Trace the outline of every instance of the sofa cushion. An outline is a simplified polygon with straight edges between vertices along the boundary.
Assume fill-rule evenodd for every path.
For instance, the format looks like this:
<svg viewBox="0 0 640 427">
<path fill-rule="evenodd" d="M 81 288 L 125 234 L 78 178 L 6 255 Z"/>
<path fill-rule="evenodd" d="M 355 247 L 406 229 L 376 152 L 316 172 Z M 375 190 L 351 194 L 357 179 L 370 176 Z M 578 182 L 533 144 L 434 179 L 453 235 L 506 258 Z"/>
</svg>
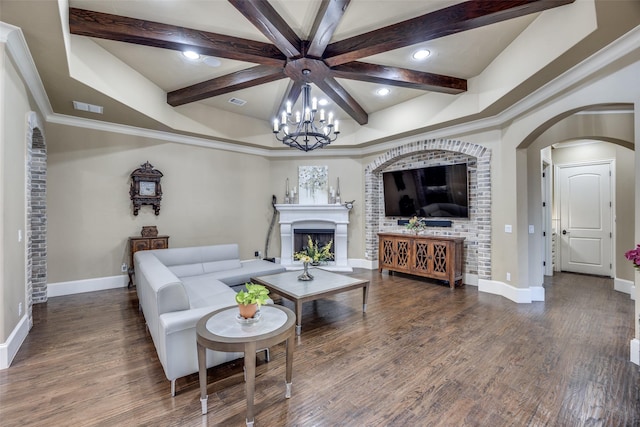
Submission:
<svg viewBox="0 0 640 427">
<path fill-rule="evenodd" d="M 207 277 L 218 279 L 229 286 L 241 285 L 250 281 L 252 277 L 278 273 L 286 271 L 286 270 L 282 265 L 263 260 L 247 260 L 241 262 L 238 268 L 210 273 Z"/>
<path fill-rule="evenodd" d="M 204 273 L 210 273 L 219 271 L 237 269 L 242 267 L 240 259 L 231 259 L 227 260 L 216 261 L 204 262 L 202 265 Z"/>
<path fill-rule="evenodd" d="M 182 283 L 189 298 L 190 308 L 211 307 L 211 311 L 221 308 L 236 305 L 235 297 L 236 293 L 228 286 L 222 282 L 213 278 L 205 276 L 182 277 Z"/>
<path fill-rule="evenodd" d="M 203 264 L 201 263 L 196 263 L 194 264 L 188 264 L 167 266 L 170 271 L 174 273 L 178 277 L 184 277 L 201 275 L 204 273 Z"/>
</svg>

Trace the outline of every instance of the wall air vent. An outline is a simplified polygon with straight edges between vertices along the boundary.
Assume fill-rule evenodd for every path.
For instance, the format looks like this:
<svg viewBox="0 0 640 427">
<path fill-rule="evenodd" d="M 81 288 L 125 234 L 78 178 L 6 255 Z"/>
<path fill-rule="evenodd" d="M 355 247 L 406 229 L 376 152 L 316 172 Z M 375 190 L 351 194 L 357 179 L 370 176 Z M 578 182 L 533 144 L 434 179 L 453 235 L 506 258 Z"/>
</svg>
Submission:
<svg viewBox="0 0 640 427">
<path fill-rule="evenodd" d="M 73 105 L 75 110 L 81 111 L 85 111 L 99 114 L 103 114 L 103 106 L 99 106 L 82 102 L 74 101 L 73 100 Z"/>
<path fill-rule="evenodd" d="M 232 97 L 234 98 L 230 98 L 228 102 L 235 105 L 239 106 L 243 106 L 247 101 L 238 98 Z"/>
</svg>

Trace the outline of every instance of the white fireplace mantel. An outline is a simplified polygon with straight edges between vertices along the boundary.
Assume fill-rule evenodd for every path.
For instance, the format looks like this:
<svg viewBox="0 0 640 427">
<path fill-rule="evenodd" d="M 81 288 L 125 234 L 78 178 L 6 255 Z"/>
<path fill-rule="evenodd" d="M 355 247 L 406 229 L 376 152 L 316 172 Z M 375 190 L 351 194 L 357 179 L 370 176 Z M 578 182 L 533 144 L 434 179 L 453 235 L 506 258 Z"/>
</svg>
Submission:
<svg viewBox="0 0 640 427">
<path fill-rule="evenodd" d="M 300 228 L 330 229 L 334 231 L 334 256 L 335 260 L 327 265 L 326 269 L 337 271 L 352 271 L 348 264 L 347 247 L 349 216 L 349 209 L 343 205 L 337 204 L 315 205 L 287 204 L 276 204 L 275 208 L 279 211 L 281 244 L 281 264 L 288 269 L 300 268 L 301 264 L 293 259 L 294 243 L 294 230 Z"/>
</svg>

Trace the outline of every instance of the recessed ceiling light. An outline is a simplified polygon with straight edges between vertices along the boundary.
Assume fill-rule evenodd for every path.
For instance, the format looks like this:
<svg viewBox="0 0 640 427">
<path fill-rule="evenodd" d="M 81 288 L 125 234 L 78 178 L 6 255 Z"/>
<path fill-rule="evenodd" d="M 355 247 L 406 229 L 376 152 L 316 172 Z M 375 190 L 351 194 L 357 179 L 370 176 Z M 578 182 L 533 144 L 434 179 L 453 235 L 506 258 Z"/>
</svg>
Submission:
<svg viewBox="0 0 640 427">
<path fill-rule="evenodd" d="M 194 51 L 183 51 L 182 54 L 187 58 L 191 60 L 196 60 L 200 58 L 200 54 Z"/>
<path fill-rule="evenodd" d="M 214 57 L 206 56 L 205 58 L 204 56 L 203 62 L 207 65 L 211 67 L 218 67 L 221 65 L 221 61 L 218 58 Z"/>
<path fill-rule="evenodd" d="M 323 98 L 318 101 L 318 104 L 321 106 L 325 106 L 329 104 L 328 100 L 327 100 Z"/>
<path fill-rule="evenodd" d="M 377 90 L 376 93 L 379 96 L 386 96 L 390 93 L 390 89 L 386 88 L 381 88 Z"/>
<path fill-rule="evenodd" d="M 416 51 L 412 54 L 412 58 L 415 60 L 423 60 L 430 56 L 430 51 L 426 49 L 421 49 Z"/>
</svg>

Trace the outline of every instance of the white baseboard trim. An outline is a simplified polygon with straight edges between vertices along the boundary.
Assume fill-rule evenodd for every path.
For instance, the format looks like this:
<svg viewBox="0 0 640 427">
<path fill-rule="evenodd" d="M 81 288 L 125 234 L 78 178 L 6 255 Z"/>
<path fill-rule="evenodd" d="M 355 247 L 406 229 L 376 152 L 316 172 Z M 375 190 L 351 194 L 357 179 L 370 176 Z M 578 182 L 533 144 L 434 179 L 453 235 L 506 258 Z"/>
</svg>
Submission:
<svg viewBox="0 0 640 427">
<path fill-rule="evenodd" d="M 354 268 L 361 268 L 366 269 L 373 270 L 378 268 L 378 261 L 374 261 L 365 259 L 361 259 L 349 258 L 348 261 L 349 266 L 353 267 Z"/>
<path fill-rule="evenodd" d="M 464 273 L 463 276 L 463 282 L 465 285 L 478 286 L 479 279 L 477 275 L 478 274 L 474 274 Z"/>
<path fill-rule="evenodd" d="M 640 365 L 640 340 L 636 339 L 632 339 L 630 343 L 630 361 L 636 365 Z"/>
<path fill-rule="evenodd" d="M 479 292 L 482 292 L 499 295 L 518 303 L 530 303 L 536 301 L 544 301 L 545 296 L 544 287 L 517 288 L 503 282 L 484 279 L 478 279 L 478 288 Z"/>
<path fill-rule="evenodd" d="M 47 297 L 54 297 L 89 292 L 126 287 L 128 284 L 128 275 L 119 275 L 116 276 L 97 278 L 55 283 L 49 283 L 47 286 Z"/>
<path fill-rule="evenodd" d="M 635 286 L 633 281 L 625 280 L 627 279 L 614 278 L 614 290 L 624 293 L 629 294 L 631 299 L 635 301 Z"/>
<path fill-rule="evenodd" d="M 0 370 L 9 368 L 14 358 L 29 332 L 29 322 L 26 313 L 20 320 L 10 335 L 5 343 L 0 344 Z"/>
</svg>

